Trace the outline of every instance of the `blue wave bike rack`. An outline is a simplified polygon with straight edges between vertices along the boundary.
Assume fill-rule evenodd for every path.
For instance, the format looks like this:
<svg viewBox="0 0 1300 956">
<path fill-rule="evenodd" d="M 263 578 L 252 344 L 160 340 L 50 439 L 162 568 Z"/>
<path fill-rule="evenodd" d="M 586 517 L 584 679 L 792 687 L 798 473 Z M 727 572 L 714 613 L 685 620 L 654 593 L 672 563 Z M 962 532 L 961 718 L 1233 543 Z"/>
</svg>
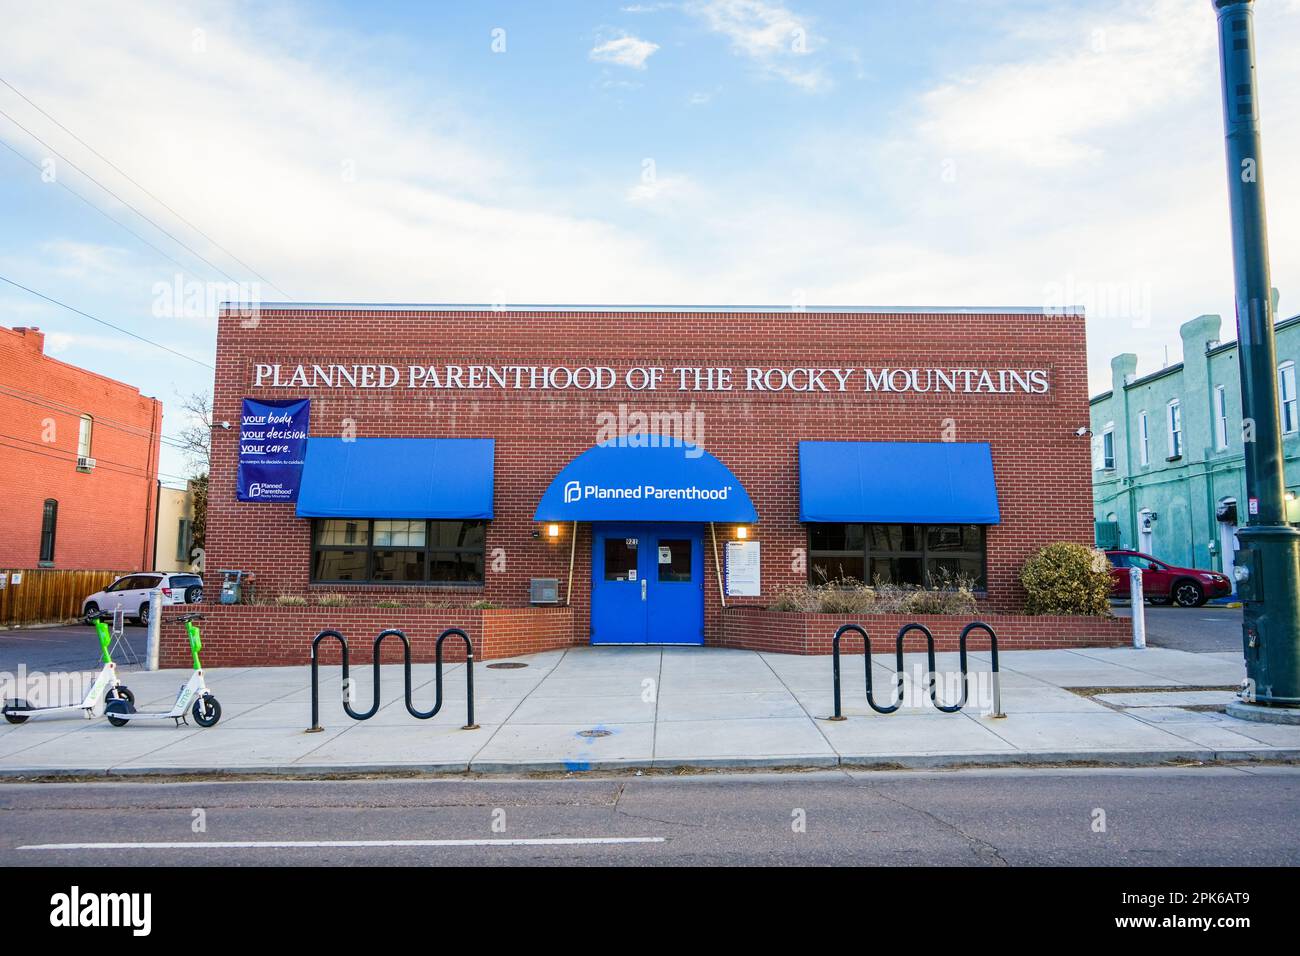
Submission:
<svg viewBox="0 0 1300 956">
<path fill-rule="evenodd" d="M 443 642 L 450 637 L 458 637 L 464 641 L 466 653 L 467 715 L 464 730 L 480 729 L 474 720 L 474 688 L 473 684 L 474 654 L 471 641 L 466 632 L 458 628 L 448 628 L 438 636 L 435 646 L 435 701 L 432 710 L 420 711 L 414 706 L 412 687 L 412 662 L 410 641 L 400 629 L 385 629 L 373 641 L 373 701 L 369 710 L 359 714 L 352 708 L 350 700 L 351 688 L 349 646 L 346 638 L 339 630 L 328 629 L 322 631 L 313 639 L 311 647 L 311 725 L 306 732 L 314 733 L 323 731 L 319 719 L 318 668 L 318 649 L 322 639 L 331 638 L 338 640 L 341 646 L 342 682 L 343 691 L 342 702 L 345 713 L 354 720 L 363 721 L 371 718 L 379 711 L 381 678 L 380 647 L 385 638 L 396 635 L 402 642 L 404 658 L 404 700 L 407 711 L 416 719 L 427 720 L 439 713 L 443 704 Z"/>
<path fill-rule="evenodd" d="M 904 638 L 913 631 L 923 634 L 927 644 L 928 680 L 928 694 L 933 705 L 943 713 L 956 713 L 966 705 L 968 697 L 968 665 L 967 642 L 971 632 L 978 630 L 987 634 L 990 642 L 993 707 L 991 716 L 1002 719 L 1006 716 L 1001 707 L 999 662 L 996 634 L 990 626 L 979 620 L 965 626 L 959 637 L 959 656 L 961 676 L 961 692 L 959 700 L 951 705 L 941 704 L 937 697 L 935 648 L 933 635 L 925 625 L 918 623 L 906 624 L 898 631 L 895 642 L 896 701 L 883 707 L 875 702 L 873 695 L 872 662 L 870 640 L 866 630 L 858 624 L 846 624 L 837 629 L 832 641 L 834 713 L 830 720 L 839 721 L 847 719 L 842 715 L 840 648 L 841 640 L 846 633 L 855 633 L 862 637 L 864 648 L 865 681 L 867 702 L 874 711 L 883 715 L 893 714 L 903 705 L 905 680 L 904 657 Z"/>
</svg>

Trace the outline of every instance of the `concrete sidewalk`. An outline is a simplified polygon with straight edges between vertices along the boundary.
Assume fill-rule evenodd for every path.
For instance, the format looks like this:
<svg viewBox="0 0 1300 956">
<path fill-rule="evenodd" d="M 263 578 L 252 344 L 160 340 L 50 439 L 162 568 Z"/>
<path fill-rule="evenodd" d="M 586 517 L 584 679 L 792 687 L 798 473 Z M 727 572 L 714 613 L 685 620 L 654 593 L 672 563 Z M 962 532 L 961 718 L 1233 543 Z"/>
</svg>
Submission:
<svg viewBox="0 0 1300 956">
<path fill-rule="evenodd" d="M 356 723 L 342 712 L 339 668 L 322 667 L 321 733 L 304 733 L 310 722 L 309 668 L 213 669 L 206 676 L 225 713 L 215 729 L 143 721 L 116 729 L 103 720 L 33 718 L 21 726 L 0 725 L 0 775 L 188 773 L 319 773 L 405 770 L 448 772 L 574 771 L 619 768 L 826 766 L 849 765 L 919 767 L 1084 761 L 1139 763 L 1194 760 L 1288 760 L 1300 757 L 1300 727 L 1242 722 L 1209 708 L 1227 704 L 1244 673 L 1239 654 L 1194 654 L 1160 648 L 1012 651 L 1001 654 L 1003 719 L 981 713 L 978 699 L 958 714 L 942 714 L 926 703 L 885 717 L 867 708 L 861 656 L 843 658 L 844 721 L 828 721 L 832 711 L 831 659 L 712 648 L 585 647 L 518 658 L 526 667 L 505 669 L 479 663 L 475 670 L 477 730 L 466 731 L 464 665 L 445 668 L 443 710 L 429 721 L 414 720 L 402 706 L 402 669 L 384 666 L 382 707 L 374 719 Z M 141 711 L 167 710 L 188 671 L 129 674 Z M 882 654 L 872 661 L 876 699 L 890 700 L 892 659 Z M 432 665 L 416 665 L 416 707 L 428 709 L 434 697 Z M 371 668 L 354 668 L 358 711 L 370 704 Z M 972 686 L 989 666 L 986 652 L 971 655 Z M 940 654 L 938 671 L 956 670 L 956 654 Z M 924 655 L 907 655 L 907 669 L 924 666 Z"/>
</svg>

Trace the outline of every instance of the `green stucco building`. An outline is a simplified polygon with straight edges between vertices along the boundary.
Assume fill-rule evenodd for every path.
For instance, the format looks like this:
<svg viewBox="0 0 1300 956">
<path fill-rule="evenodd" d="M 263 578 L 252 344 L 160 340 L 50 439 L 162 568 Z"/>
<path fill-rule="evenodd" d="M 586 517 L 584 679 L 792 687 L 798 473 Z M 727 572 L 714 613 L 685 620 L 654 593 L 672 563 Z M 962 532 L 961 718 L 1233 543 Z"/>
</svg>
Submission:
<svg viewBox="0 0 1300 956">
<path fill-rule="evenodd" d="M 1240 375 L 1236 342 L 1221 343 L 1222 317 L 1203 315 L 1181 326 L 1184 362 L 1138 377 L 1135 354 L 1120 354 L 1111 361 L 1112 389 L 1090 400 L 1093 453 L 1093 490 L 1098 546 L 1133 548 L 1175 565 L 1222 571 L 1231 577 L 1235 530 L 1247 520 L 1243 444 L 1251 430 L 1241 417 Z M 1300 405 L 1297 401 L 1296 363 L 1300 358 L 1300 315 L 1276 323 L 1279 395 L 1289 520 L 1300 521 L 1300 502 L 1291 497 L 1300 490 Z"/>
</svg>

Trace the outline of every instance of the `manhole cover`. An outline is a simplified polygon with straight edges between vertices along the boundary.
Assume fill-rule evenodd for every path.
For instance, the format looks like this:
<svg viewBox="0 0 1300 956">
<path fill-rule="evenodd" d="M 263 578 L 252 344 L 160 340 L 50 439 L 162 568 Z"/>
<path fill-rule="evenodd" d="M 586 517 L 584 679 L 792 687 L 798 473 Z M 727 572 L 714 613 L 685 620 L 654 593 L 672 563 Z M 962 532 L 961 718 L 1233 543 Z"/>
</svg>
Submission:
<svg viewBox="0 0 1300 956">
<path fill-rule="evenodd" d="M 527 667 L 528 663 L 518 662 L 501 662 L 497 663 L 491 663 L 485 666 L 491 669 L 517 669 Z"/>
<path fill-rule="evenodd" d="M 578 732 L 577 736 L 589 738 L 597 738 L 611 735 L 612 732 L 608 730 L 598 729 L 591 729 Z"/>
</svg>

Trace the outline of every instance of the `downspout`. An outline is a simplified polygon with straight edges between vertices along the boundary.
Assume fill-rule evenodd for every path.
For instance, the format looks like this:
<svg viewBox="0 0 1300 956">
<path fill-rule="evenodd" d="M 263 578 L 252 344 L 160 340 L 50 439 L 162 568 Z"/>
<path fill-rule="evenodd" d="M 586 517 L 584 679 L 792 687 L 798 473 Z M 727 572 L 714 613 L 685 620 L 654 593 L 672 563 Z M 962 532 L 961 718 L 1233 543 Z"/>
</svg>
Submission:
<svg viewBox="0 0 1300 956">
<path fill-rule="evenodd" d="M 571 548 L 566 589 L 566 596 L 565 607 L 571 606 L 572 581 L 575 558 L 578 523 L 575 519 L 572 526 L 571 541 Z"/>
<path fill-rule="evenodd" d="M 710 521 L 710 528 L 712 539 L 715 561 L 715 569 L 720 597 L 721 607 L 725 609 L 727 605 L 718 548 L 716 533 L 716 525 Z"/>
<path fill-rule="evenodd" d="M 155 485 L 153 553 L 153 560 L 149 567 L 157 568 L 157 544 L 159 532 L 161 490 L 161 480 L 156 478 Z"/>
<path fill-rule="evenodd" d="M 1219 570 L 1222 574 L 1224 566 L 1220 547 L 1219 532 L 1213 486 L 1213 460 L 1208 458 L 1203 464 L 1203 472 L 1205 480 L 1207 527 L 1211 540 L 1207 545 L 1212 543 L 1219 562 Z M 1218 424 L 1214 398 L 1214 384 L 1211 372 L 1211 360 L 1208 343 L 1204 353 L 1206 377 L 1206 396 L 1209 410 L 1210 432 L 1210 456 L 1218 450 L 1217 437 Z M 1195 567 L 1195 543 L 1193 537 L 1193 567 Z"/>
<path fill-rule="evenodd" d="M 160 445 L 159 434 L 161 422 L 161 403 L 156 399 L 150 399 L 153 403 L 153 414 L 151 418 L 150 443 L 146 458 L 146 480 L 153 478 L 153 486 L 146 485 L 144 536 L 142 551 L 142 559 L 151 559 L 144 561 L 142 570 L 153 570 L 151 556 L 156 558 L 156 551 L 158 494 L 157 487 L 159 480 L 158 472 L 159 468 Z M 153 547 L 150 546 L 149 494 L 154 494 L 155 520 L 153 527 Z"/>
<path fill-rule="evenodd" d="M 1127 509 L 1130 528 L 1129 543 L 1136 550 L 1138 542 L 1135 491 L 1132 468 L 1132 440 L 1133 434 L 1127 389 L 1126 375 L 1121 378 L 1120 389 L 1122 396 L 1122 409 L 1125 439 L 1125 474 L 1121 478 L 1121 484 L 1125 489 L 1128 505 Z M 1137 437 L 1140 442 L 1142 438 L 1139 430 Z M 1149 430 L 1149 412 L 1148 414 L 1148 434 Z"/>
</svg>

